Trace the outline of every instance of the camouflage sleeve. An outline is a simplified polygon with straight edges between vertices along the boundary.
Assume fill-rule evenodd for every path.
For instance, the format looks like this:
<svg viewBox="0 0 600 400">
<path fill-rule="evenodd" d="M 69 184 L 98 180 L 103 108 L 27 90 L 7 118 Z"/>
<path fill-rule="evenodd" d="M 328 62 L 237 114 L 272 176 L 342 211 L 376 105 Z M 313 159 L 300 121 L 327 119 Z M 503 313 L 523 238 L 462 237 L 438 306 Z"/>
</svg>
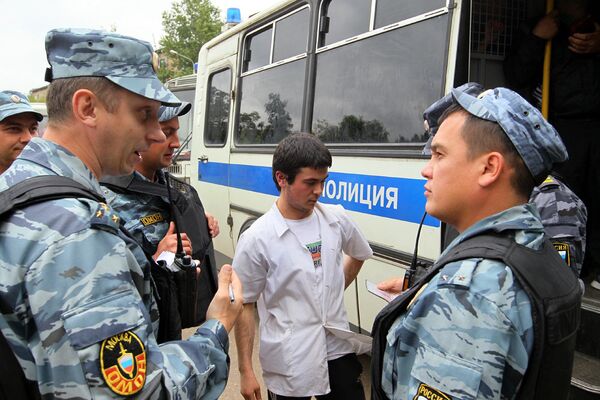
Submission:
<svg viewBox="0 0 600 400">
<path fill-rule="evenodd" d="M 531 310 L 527 296 L 520 290 L 516 291 L 510 268 L 496 262 L 472 259 L 449 264 L 435 277 L 409 307 L 407 314 L 396 321 L 387 335 L 387 346 L 384 357 L 383 388 L 395 398 L 446 398 L 509 399 L 513 398 L 526 369 L 532 341 Z"/>
<path fill-rule="evenodd" d="M 16 294 L 20 289 L 21 305 L 17 304 L 13 343 L 17 342 L 16 353 L 23 365 L 29 366 L 28 377 L 38 381 L 42 393 L 59 398 L 90 398 L 103 399 L 142 393 L 146 398 L 169 398 L 196 399 L 201 397 L 216 398 L 223 389 L 227 378 L 227 333 L 218 321 L 208 321 L 187 341 L 171 342 L 158 347 L 153 332 L 150 317 L 140 295 L 140 287 L 144 281 L 144 272 L 131 252 L 120 238 L 112 233 L 97 229 L 85 229 L 53 241 L 28 268 L 22 267 L 24 283 L 22 287 L 13 288 Z M 24 321 L 25 326 L 20 326 L 17 320 Z"/>
</svg>

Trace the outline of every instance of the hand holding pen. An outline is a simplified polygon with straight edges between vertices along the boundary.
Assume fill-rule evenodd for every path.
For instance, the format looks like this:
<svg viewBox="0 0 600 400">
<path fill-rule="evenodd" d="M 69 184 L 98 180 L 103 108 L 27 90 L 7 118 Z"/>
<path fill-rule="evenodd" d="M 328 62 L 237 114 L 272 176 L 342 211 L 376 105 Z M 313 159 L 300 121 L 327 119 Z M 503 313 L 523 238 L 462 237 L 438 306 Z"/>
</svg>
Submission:
<svg viewBox="0 0 600 400">
<path fill-rule="evenodd" d="M 243 304 L 242 287 L 241 283 L 235 272 L 229 264 L 225 264 L 221 269 L 218 276 L 218 290 L 208 308 L 206 318 L 209 319 L 218 319 L 229 333 L 232 329 L 238 316 L 242 309 Z"/>
</svg>

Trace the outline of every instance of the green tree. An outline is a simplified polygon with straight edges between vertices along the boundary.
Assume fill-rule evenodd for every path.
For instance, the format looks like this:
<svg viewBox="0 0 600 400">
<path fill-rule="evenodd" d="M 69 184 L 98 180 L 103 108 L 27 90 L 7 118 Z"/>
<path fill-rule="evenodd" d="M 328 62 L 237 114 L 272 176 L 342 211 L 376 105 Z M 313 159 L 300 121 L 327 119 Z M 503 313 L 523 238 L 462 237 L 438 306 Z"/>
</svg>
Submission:
<svg viewBox="0 0 600 400">
<path fill-rule="evenodd" d="M 170 10 L 162 13 L 162 23 L 165 34 L 160 40 L 160 45 L 164 54 L 170 58 L 170 63 L 159 68 L 159 77 L 166 80 L 174 77 L 193 73 L 192 64 L 186 57 L 196 62 L 201 46 L 220 33 L 222 24 L 219 8 L 213 5 L 210 0 L 180 0 L 173 3 Z M 169 53 L 172 49 L 185 57 Z"/>
</svg>

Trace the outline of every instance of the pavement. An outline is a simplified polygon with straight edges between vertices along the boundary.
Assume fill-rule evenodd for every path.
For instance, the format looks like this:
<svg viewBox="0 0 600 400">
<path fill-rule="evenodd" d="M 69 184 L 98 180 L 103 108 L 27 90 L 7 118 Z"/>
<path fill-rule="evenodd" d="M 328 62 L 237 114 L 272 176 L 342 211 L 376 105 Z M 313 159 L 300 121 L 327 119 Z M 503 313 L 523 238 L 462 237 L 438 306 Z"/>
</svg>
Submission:
<svg viewBox="0 0 600 400">
<path fill-rule="evenodd" d="M 223 400 L 238 400 L 243 398 L 240 393 L 240 375 L 238 369 L 238 360 L 234 334 L 232 330 L 229 336 L 229 353 L 231 361 L 229 379 L 223 394 L 219 398 Z M 262 379 L 262 370 L 258 358 L 258 325 L 253 351 L 253 361 L 254 371 L 261 386 L 262 399 L 267 400 L 266 388 Z M 363 365 L 363 370 L 362 381 L 365 388 L 365 398 L 370 398 L 370 390 L 371 386 L 369 369 L 370 357 L 366 355 L 362 355 L 358 357 Z M 184 339 L 188 337 L 194 332 L 196 328 L 184 329 L 182 334 Z"/>
</svg>

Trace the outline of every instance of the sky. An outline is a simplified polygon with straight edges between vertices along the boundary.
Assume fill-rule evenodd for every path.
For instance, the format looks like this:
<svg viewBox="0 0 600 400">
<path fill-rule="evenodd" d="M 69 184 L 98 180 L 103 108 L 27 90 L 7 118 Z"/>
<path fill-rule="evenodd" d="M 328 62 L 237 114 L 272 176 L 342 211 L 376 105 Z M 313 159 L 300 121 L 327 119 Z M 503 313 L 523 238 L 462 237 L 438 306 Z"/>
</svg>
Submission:
<svg viewBox="0 0 600 400">
<path fill-rule="evenodd" d="M 88 28 L 108 30 L 115 29 L 117 33 L 145 40 L 157 47 L 162 34 L 162 13 L 170 8 L 173 0 L 0 0 L 0 90 L 17 90 L 27 94 L 31 89 L 45 86 L 44 75 L 47 64 L 44 45 L 44 39 L 47 31 L 54 28 Z M 228 7 L 239 7 L 243 21 L 251 15 L 279 2 L 279 0 L 212 0 L 212 3 L 221 9 L 223 18 Z"/>
</svg>

